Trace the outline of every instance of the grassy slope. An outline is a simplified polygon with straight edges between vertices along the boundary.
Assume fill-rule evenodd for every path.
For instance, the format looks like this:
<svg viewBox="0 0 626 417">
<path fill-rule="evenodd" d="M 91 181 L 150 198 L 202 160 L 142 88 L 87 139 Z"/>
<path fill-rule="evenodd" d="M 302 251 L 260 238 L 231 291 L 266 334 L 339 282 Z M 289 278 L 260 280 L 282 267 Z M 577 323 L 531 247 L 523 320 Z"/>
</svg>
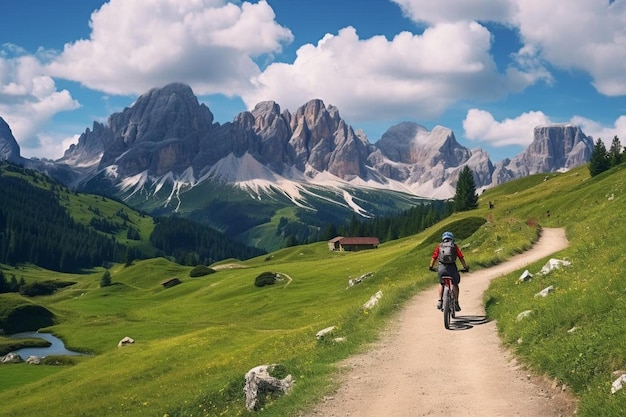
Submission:
<svg viewBox="0 0 626 417">
<path fill-rule="evenodd" d="M 419 235 L 383 244 L 378 250 L 355 253 L 331 253 L 324 242 L 286 249 L 241 263 L 244 268 L 227 268 L 203 278 L 188 278 L 189 269 L 158 259 L 138 262 L 127 268 L 119 266 L 112 270 L 113 287 L 97 288 L 102 271 L 72 279 L 80 282 L 50 297 L 35 299 L 57 315 L 59 323 L 49 330 L 64 338 L 68 347 L 94 353 L 73 366 L 61 367 L 51 376 L 48 366 L 0 391 L 0 415 L 151 416 L 246 415 L 242 390 L 244 373 L 252 367 L 264 363 L 283 363 L 297 380 L 292 393 L 270 404 L 262 413 L 267 416 L 293 415 L 327 391 L 333 363 L 364 347 L 411 295 L 435 282 L 426 268 L 433 240 L 447 225 L 471 216 L 485 217 L 490 221 L 461 243 L 473 268 L 494 264 L 529 246 L 536 236 L 536 225 L 567 228 L 571 245 L 562 255 L 572 259 L 575 266 L 522 285 L 514 285 L 519 273 L 498 280 L 486 295 L 490 314 L 496 316 L 505 341 L 511 343 L 533 366 L 569 384 L 582 399 L 580 415 L 590 415 L 593 409 L 623 410 L 626 406 L 624 394 L 609 395 L 612 368 L 625 368 L 624 334 L 619 325 L 624 316 L 624 285 L 620 281 L 620 257 L 625 245 L 608 236 L 621 236 L 622 192 L 626 175 L 623 171 L 590 179 L 586 167 L 562 174 L 528 177 L 483 193 L 480 210 L 453 216 Z M 278 271 L 294 279 L 272 287 L 254 288 L 254 278 L 263 271 Z M 315 332 L 332 325 L 337 326 L 334 335 L 347 338 L 345 342 L 316 341 Z M 14 381 L 26 365 L 0 366 L 1 381 Z M 379 305 L 367 314 L 359 308 L 379 289 L 384 295 Z M 347 280 L 372 271 L 375 276 L 347 290 Z M 540 310 L 529 321 L 515 322 L 516 313 L 528 309 Z M 534 299 L 533 294 L 551 283 L 557 290 L 545 299 Z M 171 289 L 162 289 L 160 282 L 177 275 L 184 283 Z M 118 349 L 117 342 L 126 335 L 136 339 L 136 344 Z M 610 304 L 602 301 L 606 293 L 614 295 Z M 487 201 L 495 202 L 494 210 L 485 209 Z M 580 332 L 565 332 L 576 325 Z M 541 267 L 541 262 L 529 269 L 533 272 Z M 550 218 L 545 217 L 546 210 L 553 212 Z"/>
</svg>

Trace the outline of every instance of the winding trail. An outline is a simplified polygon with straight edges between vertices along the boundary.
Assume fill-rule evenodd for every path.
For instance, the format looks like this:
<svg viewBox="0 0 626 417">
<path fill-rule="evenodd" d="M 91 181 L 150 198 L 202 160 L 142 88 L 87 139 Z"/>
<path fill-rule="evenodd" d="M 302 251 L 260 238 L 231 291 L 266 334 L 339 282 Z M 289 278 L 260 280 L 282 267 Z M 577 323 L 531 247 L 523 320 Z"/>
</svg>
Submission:
<svg viewBox="0 0 626 417">
<path fill-rule="evenodd" d="M 543 229 L 541 238 L 531 249 L 497 266 L 462 276 L 460 302 L 463 309 L 457 317 L 452 331 L 444 329 L 442 314 L 435 309 L 436 288 L 425 291 L 414 297 L 399 314 L 379 342 L 366 352 L 349 358 L 342 363 L 338 390 L 333 396 L 327 397 L 305 416 L 313 417 L 384 417 L 434 416 L 483 417 L 505 416 L 546 417 L 571 416 L 575 413 L 576 402 L 566 389 L 538 376 L 533 375 L 518 364 L 502 346 L 498 337 L 495 322 L 487 322 L 481 297 L 492 279 L 516 270 L 566 248 L 568 243 L 563 229 Z M 452 346 L 456 354 L 447 354 Z M 471 254 L 466 257 L 471 267 Z M 451 390 L 449 386 L 452 381 L 455 387 Z"/>
</svg>

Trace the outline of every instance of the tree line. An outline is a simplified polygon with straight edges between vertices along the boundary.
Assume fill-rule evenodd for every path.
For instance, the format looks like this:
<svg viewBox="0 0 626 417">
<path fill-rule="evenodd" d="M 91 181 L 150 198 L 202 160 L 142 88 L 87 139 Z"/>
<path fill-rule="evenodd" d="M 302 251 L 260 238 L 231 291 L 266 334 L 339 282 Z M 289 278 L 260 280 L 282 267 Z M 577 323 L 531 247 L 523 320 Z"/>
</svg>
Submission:
<svg viewBox="0 0 626 417">
<path fill-rule="evenodd" d="M 589 167 L 590 175 L 593 177 L 605 171 L 622 163 L 626 154 L 626 149 L 623 148 L 617 134 L 612 140 L 610 148 L 607 150 L 603 141 L 599 137 L 596 142 L 590 158 Z"/>
<path fill-rule="evenodd" d="M 125 252 L 124 247 L 111 238 L 74 221 L 67 212 L 65 208 L 60 205 L 56 194 L 47 189 L 35 186 L 20 177 L 0 174 L 0 193 L 3 197 L 0 201 L 0 263 L 15 265 L 22 263 L 32 263 L 47 269 L 64 272 L 74 272 L 110 261 L 119 261 Z"/>
<path fill-rule="evenodd" d="M 246 259 L 264 254 L 264 251 L 233 240 L 216 230 L 208 226 L 175 216 L 154 218 L 155 226 L 150 236 L 150 241 L 153 246 L 161 251 L 161 255 L 173 257 L 177 263 L 184 265 L 196 265 L 200 264 L 207 265 L 219 260 L 230 258 Z"/>
</svg>

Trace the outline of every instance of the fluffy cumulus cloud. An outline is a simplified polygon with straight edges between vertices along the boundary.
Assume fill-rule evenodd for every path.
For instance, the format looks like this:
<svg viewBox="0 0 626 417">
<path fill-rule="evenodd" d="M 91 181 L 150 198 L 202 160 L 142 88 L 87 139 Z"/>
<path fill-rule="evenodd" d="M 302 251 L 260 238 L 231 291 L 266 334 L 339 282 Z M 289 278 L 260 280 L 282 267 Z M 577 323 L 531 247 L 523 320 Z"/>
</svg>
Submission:
<svg viewBox="0 0 626 417">
<path fill-rule="evenodd" d="M 588 0 L 440 0 L 435 2 L 430 0 L 392 0 L 402 8 L 407 16 L 416 21 L 431 24 L 450 21 L 469 20 L 498 23 L 515 29 L 519 34 L 523 46 L 519 54 L 512 55 L 527 63 L 530 58 L 529 51 L 533 52 L 532 60 L 535 64 L 541 61 L 554 68 L 569 70 L 580 70 L 587 73 L 592 77 L 594 85 L 600 93 L 608 96 L 625 95 L 626 91 L 626 10 L 626 0 L 604 1 Z"/>
<path fill-rule="evenodd" d="M 79 104 L 71 95 L 69 91 L 65 89 L 58 91 L 55 81 L 49 75 L 44 75 L 41 66 L 41 59 L 34 56 L 22 55 L 26 52 L 11 45 L 4 45 L 0 57 L 0 114 L 10 126 L 13 134 L 20 143 L 22 154 L 28 156 L 34 148 L 40 151 L 44 148 L 44 154 L 60 155 L 60 151 L 53 142 L 46 140 L 47 136 L 42 132 L 45 124 L 57 113 L 78 108 Z"/>
<path fill-rule="evenodd" d="M 387 0 L 416 25 L 414 30 L 362 38 L 357 27 L 345 26 L 300 45 L 267 0 L 234 1 L 220 0 L 110 0 L 91 14 L 89 38 L 67 42 L 60 51 L 40 51 L 30 55 L 9 43 L 0 47 L 0 112 L 10 125 L 23 148 L 42 146 L 55 140 L 43 127 L 55 114 L 77 108 L 79 104 L 68 91 L 57 87 L 58 80 L 67 80 L 108 95 L 134 96 L 173 81 L 186 82 L 200 97 L 215 94 L 242 99 L 250 109 L 260 101 L 272 100 L 292 110 L 317 97 L 338 107 L 350 124 L 397 119 L 434 121 L 452 107 L 475 107 L 478 101 L 485 103 L 509 98 L 535 84 L 555 85 L 555 70 L 588 74 L 598 92 L 606 96 L 626 96 L 626 0 Z M 488 113 L 475 109 L 469 111 L 463 124 L 468 138 L 500 145 L 529 143 L 529 125 L 549 121 L 541 111 L 510 115 L 505 121 L 497 121 Z M 294 42 L 298 49 L 294 60 L 278 62 L 284 47 Z M 501 42 L 498 37 L 504 33 L 514 41 Z M 619 119 L 609 130 L 621 127 Z"/>
<path fill-rule="evenodd" d="M 514 2 L 510 0 L 440 0 L 436 1 L 428 0 L 390 0 L 400 6 L 406 15 L 417 22 L 434 23 L 460 21 L 466 20 L 483 21 L 489 21 L 505 23 L 509 22 L 513 19 Z"/>
<path fill-rule="evenodd" d="M 260 72 L 253 58 L 263 54 L 279 52 L 283 44 L 293 40 L 290 30 L 277 24 L 274 12 L 265 0 L 254 4 L 245 1 L 241 6 L 221 0 L 146 0 L 136 1 L 112 0 L 92 14 L 90 25 L 92 30 L 90 38 L 66 44 L 60 56 L 48 65 L 47 70 L 51 75 L 77 81 L 90 88 L 112 94 L 141 94 L 153 87 L 163 85 L 174 80 L 181 80 L 192 86 L 195 92 L 202 95 L 218 93 L 232 96 L 250 88 L 250 79 Z"/>
<path fill-rule="evenodd" d="M 309 100 L 319 98 L 338 107 L 343 116 L 353 120 L 405 116 L 416 118 L 435 118 L 457 100 L 480 98 L 491 99 L 502 97 L 512 88 L 517 89 L 533 77 L 525 78 L 521 71 L 499 72 L 490 54 L 491 36 L 486 28 L 476 22 L 465 21 L 450 23 L 441 23 L 428 28 L 421 34 L 402 32 L 390 40 L 383 36 L 361 39 L 353 27 L 346 27 L 334 35 L 329 33 L 315 45 L 307 44 L 299 47 L 294 63 L 275 63 L 268 66 L 255 80 L 255 88 L 242 95 L 249 107 L 260 101 L 271 99 L 292 110 Z"/>
<path fill-rule="evenodd" d="M 483 110 L 475 109 L 470 109 L 463 122 L 463 126 L 466 138 L 478 141 L 488 142 L 495 146 L 519 145 L 523 146 L 527 146 L 533 141 L 533 131 L 536 126 L 550 124 L 550 119 L 540 111 L 533 111 L 524 113 L 513 119 L 508 118 L 502 121 L 496 121 L 491 113 Z"/>
<path fill-rule="evenodd" d="M 609 148 L 614 137 L 617 136 L 621 140 L 622 145 L 626 145 L 624 136 L 624 132 L 626 132 L 626 116 L 621 116 L 610 126 L 605 126 L 597 122 L 581 116 L 574 116 L 571 121 L 574 124 L 578 125 L 587 135 L 591 136 L 594 140 L 601 139 L 608 149 Z"/>
<path fill-rule="evenodd" d="M 515 22 L 519 29 L 522 40 L 527 45 L 531 45 L 548 62 L 555 67 L 569 70 L 575 69 L 585 71 L 592 77 L 594 85 L 601 94 L 612 96 L 626 94 L 626 6 L 626 1 L 571 0 L 566 2 L 558 0 L 518 0 L 516 2 Z"/>
</svg>

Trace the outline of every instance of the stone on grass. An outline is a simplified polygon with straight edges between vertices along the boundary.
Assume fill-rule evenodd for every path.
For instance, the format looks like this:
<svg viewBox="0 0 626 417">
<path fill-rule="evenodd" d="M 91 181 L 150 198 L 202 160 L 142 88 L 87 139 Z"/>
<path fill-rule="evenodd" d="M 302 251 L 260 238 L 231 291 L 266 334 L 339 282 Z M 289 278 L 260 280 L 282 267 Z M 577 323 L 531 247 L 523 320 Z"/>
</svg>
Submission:
<svg viewBox="0 0 626 417">
<path fill-rule="evenodd" d="M 134 344 L 135 342 L 133 339 L 127 336 L 120 340 L 119 344 L 118 342 L 118 347 L 120 347 L 131 344 Z"/>
<path fill-rule="evenodd" d="M 540 274 L 545 275 L 552 271 L 552 270 L 560 268 L 564 266 L 570 266 L 571 262 L 569 261 L 556 259 L 552 258 L 543 266 L 540 272 Z"/>
<path fill-rule="evenodd" d="M 545 288 L 539 292 L 535 294 L 535 297 L 545 297 L 554 291 L 554 287 L 552 285 L 550 286 Z"/>
<path fill-rule="evenodd" d="M 0 363 L 6 363 L 4 364 L 11 363 L 19 363 L 23 362 L 23 361 L 22 357 L 18 354 L 12 352 L 2 357 L 0 357 Z"/>
<path fill-rule="evenodd" d="M 520 276 L 518 281 L 521 282 L 526 282 L 532 280 L 532 274 L 527 270 L 525 270 L 521 276 Z"/>
<path fill-rule="evenodd" d="M 26 362 L 27 364 L 40 365 L 42 359 L 37 356 L 31 355 L 26 360 Z"/>
<path fill-rule="evenodd" d="M 245 375 L 245 382 L 244 391 L 246 398 L 246 407 L 248 411 L 253 411 L 261 409 L 264 406 L 266 397 L 271 394 L 283 394 L 289 391 L 293 383 L 293 379 L 291 375 L 287 375 L 285 378 L 281 379 L 271 376 L 271 371 L 277 365 L 260 365 L 249 370 Z"/>
<path fill-rule="evenodd" d="M 351 279 L 348 282 L 348 288 L 349 288 L 364 281 L 364 280 L 373 276 L 374 274 L 373 272 L 369 272 L 362 275 L 357 278 Z"/>
<path fill-rule="evenodd" d="M 623 374 L 612 383 L 611 392 L 613 394 L 622 389 L 624 384 L 626 384 L 626 374 Z"/>
<path fill-rule="evenodd" d="M 316 337 L 317 339 L 321 339 L 332 332 L 335 328 L 335 326 L 331 326 L 324 329 L 323 329 L 316 333 Z"/>
<path fill-rule="evenodd" d="M 527 310 L 518 314 L 516 321 L 520 321 L 524 319 L 529 316 L 532 312 L 532 310 Z"/>
<path fill-rule="evenodd" d="M 370 298 L 362 307 L 365 310 L 370 310 L 377 305 L 378 301 L 381 299 L 383 294 L 381 290 L 378 291 L 378 292 L 371 297 Z"/>
</svg>

